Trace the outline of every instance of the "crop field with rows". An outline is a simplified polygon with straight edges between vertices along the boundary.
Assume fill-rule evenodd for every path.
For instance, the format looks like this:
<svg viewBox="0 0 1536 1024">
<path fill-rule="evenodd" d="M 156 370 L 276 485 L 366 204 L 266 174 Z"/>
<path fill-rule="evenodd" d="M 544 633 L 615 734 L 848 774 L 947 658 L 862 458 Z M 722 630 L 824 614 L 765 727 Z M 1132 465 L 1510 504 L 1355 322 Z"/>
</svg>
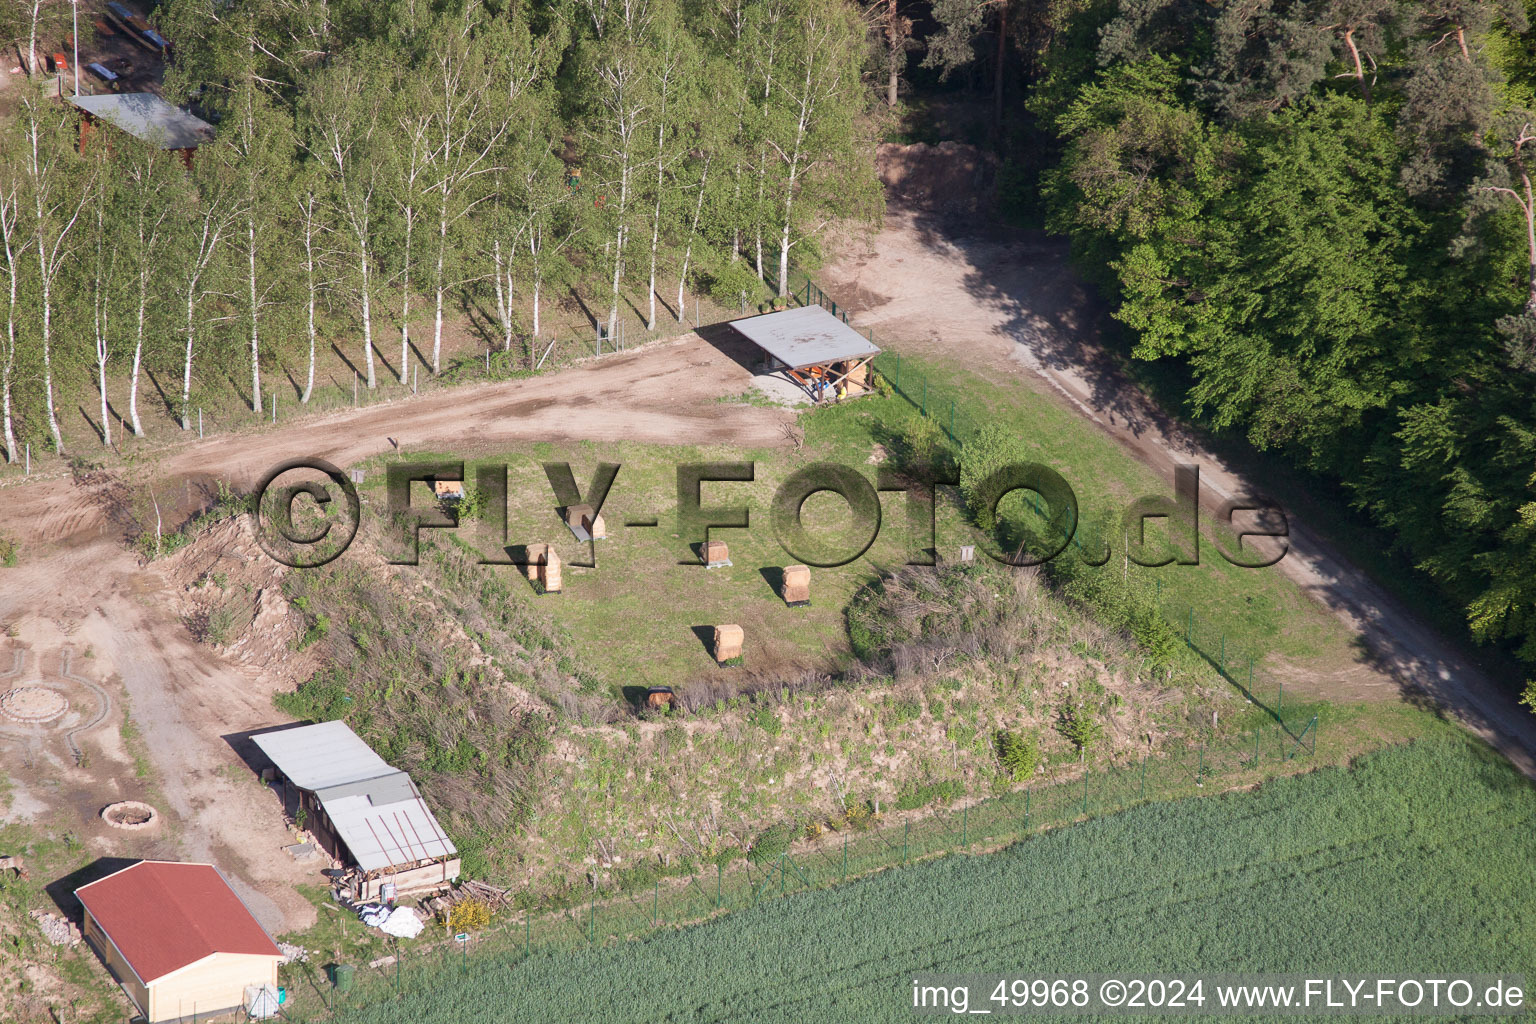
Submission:
<svg viewBox="0 0 1536 1024">
<path fill-rule="evenodd" d="M 918 972 L 982 973 L 1317 972 L 1328 974 L 1475 972 L 1536 974 L 1536 898 L 1528 882 L 1536 870 L 1536 789 L 1499 757 L 1446 727 L 1419 741 L 1368 756 L 1349 769 L 1326 769 L 1269 783 L 1254 791 L 1147 805 L 1044 834 L 992 854 L 947 856 L 831 888 L 776 897 L 704 924 L 596 950 L 481 953 L 417 966 L 397 995 L 358 991 L 337 1016 L 354 1024 L 406 1020 L 427 1024 L 503 1021 L 784 1021 L 909 1020 L 911 977 Z"/>
</svg>

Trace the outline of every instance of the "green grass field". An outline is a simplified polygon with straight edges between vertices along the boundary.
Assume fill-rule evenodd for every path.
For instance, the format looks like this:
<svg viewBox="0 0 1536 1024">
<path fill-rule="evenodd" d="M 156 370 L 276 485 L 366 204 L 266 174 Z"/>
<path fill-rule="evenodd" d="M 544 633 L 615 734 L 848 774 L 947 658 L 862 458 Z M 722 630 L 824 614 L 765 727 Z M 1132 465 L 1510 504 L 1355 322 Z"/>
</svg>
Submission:
<svg viewBox="0 0 1536 1024">
<path fill-rule="evenodd" d="M 1536 964 L 1536 898 L 1529 884 L 1536 861 L 1529 837 L 1536 824 L 1536 789 L 1495 754 L 1444 725 L 1422 740 L 1367 756 L 1350 769 L 1327 769 L 1266 784 L 1256 791 L 1150 805 L 1050 832 L 991 855 L 945 857 L 823 891 L 792 894 L 702 925 L 596 951 L 472 957 L 411 971 L 397 999 L 344 1009 L 339 1018 L 359 1024 L 505 1021 L 900 1021 L 909 1019 L 910 981 L 914 972 L 1115 972 L 1531 973 Z"/>
</svg>

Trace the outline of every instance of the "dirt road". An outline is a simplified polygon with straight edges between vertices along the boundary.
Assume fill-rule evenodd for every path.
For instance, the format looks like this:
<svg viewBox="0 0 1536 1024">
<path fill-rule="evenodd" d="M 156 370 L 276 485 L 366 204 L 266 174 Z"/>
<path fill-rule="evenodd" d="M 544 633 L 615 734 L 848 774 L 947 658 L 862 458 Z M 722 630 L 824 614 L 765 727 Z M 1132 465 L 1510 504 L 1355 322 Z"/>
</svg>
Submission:
<svg viewBox="0 0 1536 1024">
<path fill-rule="evenodd" d="M 1001 237 L 947 225 L 920 212 L 892 208 L 883 231 L 865 243 L 855 243 L 821 275 L 830 294 L 856 314 L 860 327 L 873 327 L 907 351 L 953 357 L 959 354 L 988 373 L 1014 378 L 1033 387 L 1047 386 L 1171 482 L 1175 463 L 1199 463 L 1203 498 L 1213 506 L 1254 488 L 1170 420 L 1122 374 L 1099 344 L 1091 311 L 1096 305 L 1069 267 L 1065 244 L 1039 236 Z M 1290 552 L 1277 566 L 1316 600 L 1336 614 L 1360 637 L 1369 654 L 1338 677 L 1335 696 L 1425 695 L 1496 746 L 1528 775 L 1536 776 L 1536 718 L 1443 640 L 1292 514 Z"/>
<path fill-rule="evenodd" d="M 111 670 L 144 740 L 183 858 L 214 861 L 230 875 L 254 912 L 275 934 L 311 925 L 316 911 L 293 887 L 299 881 L 321 884 L 315 864 L 297 865 L 279 847 L 291 841 L 277 805 L 234 751 L 233 736 L 284 721 L 269 700 L 276 684 L 259 660 L 240 664 L 193 640 L 177 611 L 189 575 L 174 557 L 145 568 L 124 546 L 112 513 L 114 469 L 82 483 L 61 472 L 0 488 L 0 530 L 21 542 L 23 564 L 0 575 L 0 622 L 45 653 L 68 635 L 80 647 L 88 643 Z M 164 449 L 152 472 L 160 478 L 225 479 L 238 489 L 252 485 L 274 463 L 294 456 L 319 456 L 342 466 L 398 446 L 470 455 L 518 440 L 635 440 L 682 444 L 734 443 L 764 447 L 785 444 L 790 411 L 717 400 L 747 390 L 751 378 L 728 344 L 720 347 L 692 336 L 594 360 L 544 377 L 460 388 L 242 434 L 186 442 Z M 231 536 L 229 556 L 256 595 L 280 591 L 277 565 L 239 550 L 255 551 L 249 540 Z M 67 806 L 31 807 L 28 813 L 41 819 L 74 813 Z"/>
</svg>

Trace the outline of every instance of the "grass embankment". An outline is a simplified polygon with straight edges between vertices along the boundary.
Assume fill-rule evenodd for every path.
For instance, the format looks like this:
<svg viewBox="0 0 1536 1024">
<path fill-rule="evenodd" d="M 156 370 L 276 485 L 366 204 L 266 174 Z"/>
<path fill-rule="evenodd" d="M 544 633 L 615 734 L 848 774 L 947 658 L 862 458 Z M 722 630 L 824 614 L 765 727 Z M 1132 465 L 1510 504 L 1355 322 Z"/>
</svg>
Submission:
<svg viewBox="0 0 1536 1024">
<path fill-rule="evenodd" d="M 1366 757 L 1350 769 L 1327 769 L 1266 784 L 1256 791 L 1149 805 L 1041 835 L 992 855 L 947 857 L 826 890 L 789 895 L 707 924 L 595 951 L 471 956 L 466 967 L 424 959 L 402 978 L 400 999 L 341 1012 L 351 1022 L 538 1020 L 626 1022 L 673 1020 L 897 1021 L 909 1019 L 910 979 L 915 972 L 1140 972 L 1301 971 L 1434 976 L 1445 971 L 1529 973 L 1536 968 L 1536 903 L 1527 884 L 1536 860 L 1527 839 L 1536 822 L 1536 789 L 1493 752 L 1446 726 L 1434 725 L 1428 738 Z"/>
</svg>

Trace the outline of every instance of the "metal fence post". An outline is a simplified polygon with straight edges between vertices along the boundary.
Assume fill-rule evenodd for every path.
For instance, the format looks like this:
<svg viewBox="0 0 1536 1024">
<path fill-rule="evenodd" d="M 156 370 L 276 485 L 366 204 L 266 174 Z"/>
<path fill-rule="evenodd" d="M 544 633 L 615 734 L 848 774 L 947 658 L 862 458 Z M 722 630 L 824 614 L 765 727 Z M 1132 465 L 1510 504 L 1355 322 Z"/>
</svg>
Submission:
<svg viewBox="0 0 1536 1024">
<path fill-rule="evenodd" d="M 968 845 L 968 807 L 962 808 L 962 847 Z"/>
<path fill-rule="evenodd" d="M 658 918 L 659 896 L 659 878 L 655 883 L 655 887 L 653 891 L 653 905 L 652 928 L 656 927 Z"/>
<path fill-rule="evenodd" d="M 846 882 L 847 874 L 847 850 L 848 838 L 845 832 L 844 837 L 842 860 L 842 880 Z"/>
<path fill-rule="evenodd" d="M 901 376 L 901 357 L 899 353 L 895 353 L 895 370 L 894 385 L 896 390 L 900 392 L 901 386 L 900 380 Z"/>
<path fill-rule="evenodd" d="M 1255 747 L 1254 762 L 1255 768 L 1260 764 L 1260 744 L 1261 726 L 1255 726 Z"/>
<path fill-rule="evenodd" d="M 591 901 L 589 905 L 589 944 L 595 943 L 595 887 L 591 896 Z"/>
<path fill-rule="evenodd" d="M 926 409 L 926 405 L 928 386 L 926 375 L 923 379 L 923 387 L 921 413 L 923 416 L 927 416 Z"/>
<path fill-rule="evenodd" d="M 1089 781 L 1091 770 L 1085 767 L 1083 796 L 1082 813 L 1086 815 L 1088 812 L 1088 803 Z"/>
<path fill-rule="evenodd" d="M 1026 788 L 1026 794 L 1024 820 L 1024 830 L 1026 833 L 1029 829 L 1029 825 L 1031 809 L 1031 800 L 1032 790 Z"/>
<path fill-rule="evenodd" d="M 1144 755 L 1141 763 L 1140 780 L 1140 787 L 1139 798 L 1145 799 L 1146 755 Z"/>
<path fill-rule="evenodd" d="M 908 842 L 910 826 L 910 821 L 904 824 L 904 830 L 903 849 L 902 864 L 905 865 L 907 861 L 908 851 Z"/>
<path fill-rule="evenodd" d="M 1186 633 L 1186 641 L 1187 645 L 1193 647 L 1193 643 L 1192 639 L 1194 614 L 1192 606 L 1189 612 Z"/>
<path fill-rule="evenodd" d="M 721 879 L 723 868 L 721 864 L 717 861 L 717 889 L 715 903 L 715 909 L 718 910 L 721 903 Z"/>
<path fill-rule="evenodd" d="M 1203 742 L 1199 752 L 1199 761 L 1197 771 L 1197 786 L 1203 787 L 1203 765 L 1205 749 Z"/>
<path fill-rule="evenodd" d="M 529 955 L 531 951 L 531 913 L 525 910 L 525 957 Z"/>
</svg>

